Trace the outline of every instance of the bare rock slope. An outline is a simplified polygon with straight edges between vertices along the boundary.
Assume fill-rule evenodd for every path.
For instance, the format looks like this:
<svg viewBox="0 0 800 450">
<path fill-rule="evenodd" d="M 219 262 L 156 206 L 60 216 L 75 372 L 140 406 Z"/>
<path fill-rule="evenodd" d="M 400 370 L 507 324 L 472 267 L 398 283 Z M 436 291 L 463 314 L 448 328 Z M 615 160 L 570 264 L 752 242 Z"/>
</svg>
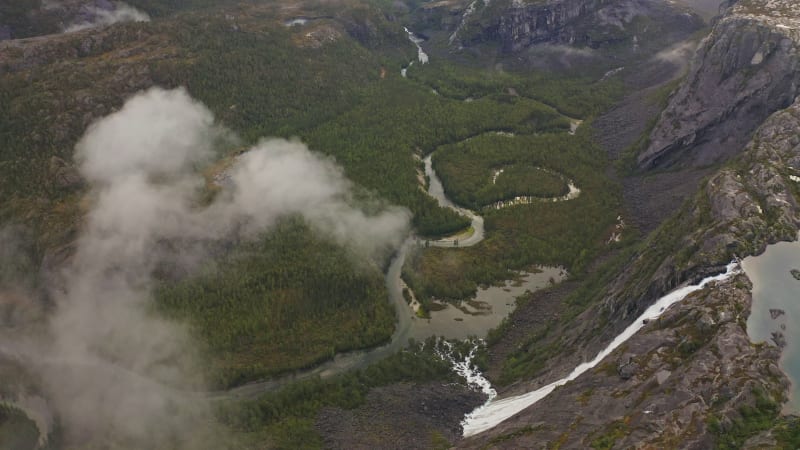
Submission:
<svg viewBox="0 0 800 450">
<path fill-rule="evenodd" d="M 724 161 L 738 153 L 749 140 L 754 130 L 773 112 L 788 107 L 797 95 L 800 84 L 800 13 L 795 2 L 787 0 L 743 0 L 734 5 L 716 24 L 710 35 L 703 43 L 687 79 L 673 95 L 651 134 L 648 148 L 638 156 L 638 166 L 644 169 L 676 167 L 700 167 Z"/>
</svg>

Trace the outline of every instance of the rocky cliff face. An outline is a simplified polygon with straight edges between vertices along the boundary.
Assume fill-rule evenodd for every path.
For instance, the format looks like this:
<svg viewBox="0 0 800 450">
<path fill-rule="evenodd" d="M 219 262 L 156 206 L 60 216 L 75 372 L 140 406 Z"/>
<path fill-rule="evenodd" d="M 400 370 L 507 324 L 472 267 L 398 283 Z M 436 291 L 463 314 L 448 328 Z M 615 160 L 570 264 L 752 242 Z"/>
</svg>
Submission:
<svg viewBox="0 0 800 450">
<path fill-rule="evenodd" d="M 639 288 L 632 288 L 627 275 L 618 278 L 605 305 L 611 314 L 625 315 L 625 311 L 641 311 L 648 301 L 671 289 L 680 282 L 702 278 L 734 257 L 742 257 L 762 253 L 768 244 L 795 239 L 800 229 L 800 207 L 798 200 L 800 187 L 800 99 L 789 107 L 770 116 L 756 132 L 740 156 L 727 167 L 714 174 L 704 185 L 683 213 L 651 237 L 654 246 L 664 241 L 677 239 L 674 248 Z M 627 272 L 636 272 L 641 262 L 656 258 L 659 250 L 651 248 L 644 252 Z M 688 231 L 682 236 L 670 236 L 670 227 Z"/>
<path fill-rule="evenodd" d="M 609 2 L 609 0 L 559 0 L 550 2 L 530 4 L 512 7 L 499 17 L 499 22 L 497 26 L 497 33 L 504 50 L 514 52 L 535 43 L 553 41 L 574 43 L 578 38 L 574 27 L 568 26 L 575 20 L 594 13 L 601 7 Z"/>
<path fill-rule="evenodd" d="M 675 167 L 700 167 L 726 160 L 741 151 L 756 128 L 773 112 L 788 107 L 797 95 L 800 84 L 800 54 L 800 11 L 791 0 L 745 0 L 737 3 L 718 21 L 709 37 L 702 43 L 695 61 L 686 79 L 673 95 L 650 136 L 650 145 L 638 158 L 638 166 L 643 169 Z"/>
<path fill-rule="evenodd" d="M 767 244 L 779 241 L 792 240 L 796 237 L 800 223 L 800 209 L 797 198 L 800 169 L 800 101 L 796 101 L 792 106 L 773 115 L 755 134 L 740 160 L 736 161 L 733 167 L 722 170 L 709 180 L 702 194 L 707 196 L 714 222 L 692 238 L 700 244 L 700 250 L 707 255 L 722 254 L 726 250 L 745 255 L 762 253 Z"/>
<path fill-rule="evenodd" d="M 422 8 L 429 22 L 434 17 L 439 19 L 441 27 L 450 31 L 450 44 L 462 47 L 488 41 L 498 41 L 504 52 L 516 52 L 536 43 L 549 42 L 561 42 L 574 43 L 577 39 L 574 23 L 580 19 L 591 16 L 603 6 L 612 3 L 610 0 L 552 0 L 541 2 L 524 2 L 516 0 L 496 0 L 495 2 L 456 4 L 438 2 Z"/>
<path fill-rule="evenodd" d="M 569 45 L 594 49 L 612 47 L 618 59 L 627 52 L 634 53 L 652 45 L 662 47 L 685 37 L 688 33 L 700 27 L 703 20 L 686 10 L 653 0 L 557 0 L 526 2 L 498 0 L 480 8 L 475 1 L 463 10 L 461 20 L 450 36 L 450 45 L 460 47 L 468 47 L 475 44 L 488 41 L 497 42 L 505 53 L 518 53 L 534 45 L 543 43 Z"/>
</svg>

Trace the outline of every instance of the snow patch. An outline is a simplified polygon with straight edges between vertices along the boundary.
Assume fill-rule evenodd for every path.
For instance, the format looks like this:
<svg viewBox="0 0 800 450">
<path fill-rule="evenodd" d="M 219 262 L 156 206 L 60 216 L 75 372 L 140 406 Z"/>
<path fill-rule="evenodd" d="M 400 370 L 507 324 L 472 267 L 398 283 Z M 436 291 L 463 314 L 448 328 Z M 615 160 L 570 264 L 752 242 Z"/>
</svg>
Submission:
<svg viewBox="0 0 800 450">
<path fill-rule="evenodd" d="M 582 374 L 599 364 L 606 357 L 641 329 L 645 323 L 657 318 L 670 306 L 682 300 L 690 294 L 703 288 L 711 282 L 726 280 L 740 271 L 738 262 L 731 262 L 726 268 L 726 272 L 721 274 L 703 279 L 700 283 L 683 287 L 671 292 L 658 300 L 636 319 L 602 351 L 591 361 L 580 364 L 566 377 L 551 383 L 539 389 L 521 395 L 488 402 L 467 415 L 462 422 L 465 438 L 489 429 L 511 417 L 549 395 L 554 389 L 576 379 Z"/>
</svg>

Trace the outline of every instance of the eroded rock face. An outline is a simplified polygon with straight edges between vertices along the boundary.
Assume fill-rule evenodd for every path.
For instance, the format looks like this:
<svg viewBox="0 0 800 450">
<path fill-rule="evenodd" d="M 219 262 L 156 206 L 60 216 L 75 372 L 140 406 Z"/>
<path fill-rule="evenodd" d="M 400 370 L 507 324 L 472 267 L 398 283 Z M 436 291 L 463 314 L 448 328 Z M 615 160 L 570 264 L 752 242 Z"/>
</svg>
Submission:
<svg viewBox="0 0 800 450">
<path fill-rule="evenodd" d="M 464 11 L 468 5 L 468 2 L 458 1 L 443 0 L 423 3 L 418 9 L 414 11 L 415 19 L 415 25 L 420 28 L 439 28 L 452 31 L 457 28 L 462 19 Z"/>
<path fill-rule="evenodd" d="M 653 301 L 683 281 L 695 281 L 708 275 L 735 256 L 742 257 L 761 253 L 770 243 L 795 239 L 800 228 L 800 209 L 796 195 L 800 181 L 800 99 L 789 107 L 770 116 L 757 130 L 749 143 L 733 163 L 712 176 L 688 206 L 679 223 L 690 223 L 693 227 L 676 248 L 680 250 L 667 256 L 649 278 L 637 286 L 630 281 L 636 278 L 637 266 L 657 256 L 646 251 L 613 283 L 602 307 L 615 330 Z M 647 394 L 650 403 L 640 413 L 649 421 L 668 411 L 670 416 L 662 416 L 656 425 L 689 448 L 707 448 L 715 436 L 707 430 L 708 418 L 718 421 L 722 432 L 733 424 L 739 407 L 768 392 L 785 392 L 786 380 L 776 365 L 783 336 L 774 336 L 775 347 L 753 347 L 746 333 L 746 321 L 750 306 L 750 283 L 743 274 L 699 296 L 685 300 L 675 311 L 670 310 L 654 325 L 659 331 L 651 331 L 652 322 L 634 338 L 625 352 L 636 355 L 632 359 L 642 368 L 628 380 L 634 380 L 642 374 L 656 374 L 664 369 L 672 372 L 669 377 L 654 380 L 660 387 L 674 385 L 674 393 Z M 669 442 L 655 440 L 653 435 L 634 426 L 621 448 L 640 442 Z M 636 422 L 637 416 L 621 409 L 620 413 L 626 422 Z M 653 338 L 652 351 L 635 347 Z M 619 378 L 619 365 L 613 365 L 611 372 Z M 780 403 L 785 398 L 772 395 L 771 401 Z M 676 353 L 663 353 L 665 348 L 672 348 Z M 721 378 L 733 379 L 733 383 L 721 382 Z M 608 420 L 602 429 L 607 430 L 611 424 Z M 665 239 L 659 233 L 653 239 Z"/>
<path fill-rule="evenodd" d="M 680 167 L 702 167 L 723 161 L 740 152 L 758 126 L 771 114 L 792 104 L 800 86 L 800 30 L 800 11 L 787 0 L 750 0 L 738 2 L 718 21 L 709 37 L 703 42 L 687 78 L 673 95 L 650 136 L 650 146 L 638 157 L 638 164 L 641 169 Z"/>
<path fill-rule="evenodd" d="M 733 168 L 722 170 L 709 180 L 704 190 L 710 206 L 712 223 L 707 230 L 693 238 L 702 245 L 700 249 L 710 254 L 725 254 L 726 249 L 735 252 L 740 256 L 761 253 L 768 244 L 784 240 L 794 240 L 800 226 L 800 208 L 794 194 L 800 181 L 796 174 L 800 174 L 800 100 L 790 107 L 770 117 L 755 134 L 750 144 L 746 147 L 738 170 Z"/>
</svg>

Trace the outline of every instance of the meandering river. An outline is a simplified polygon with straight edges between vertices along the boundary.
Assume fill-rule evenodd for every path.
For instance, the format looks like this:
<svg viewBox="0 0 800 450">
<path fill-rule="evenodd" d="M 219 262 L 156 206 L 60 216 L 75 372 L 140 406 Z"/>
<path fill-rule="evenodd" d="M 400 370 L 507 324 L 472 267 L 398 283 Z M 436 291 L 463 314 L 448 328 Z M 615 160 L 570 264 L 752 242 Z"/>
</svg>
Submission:
<svg viewBox="0 0 800 450">
<path fill-rule="evenodd" d="M 562 268 L 540 267 L 536 273 L 521 273 L 518 282 L 506 282 L 504 286 L 481 289 L 473 301 L 459 308 L 449 305 L 444 310 L 432 312 L 430 319 L 418 318 L 403 296 L 404 284 L 400 276 L 409 250 L 426 245 L 444 247 L 467 247 L 476 245 L 484 239 L 484 218 L 473 211 L 458 206 L 447 197 L 440 179 L 434 170 L 429 155 L 425 160 L 425 173 L 430 181 L 426 192 L 443 207 L 450 208 L 471 219 L 471 232 L 436 240 L 427 240 L 414 236 L 409 236 L 394 256 L 387 271 L 385 280 L 390 302 L 395 306 L 398 320 L 396 328 L 388 344 L 374 349 L 336 354 L 334 358 L 312 369 L 274 379 L 246 384 L 229 390 L 213 393 L 213 397 L 246 397 L 273 390 L 292 382 L 316 376 L 327 378 L 343 372 L 364 367 L 396 352 L 408 345 L 409 337 L 420 341 L 431 336 L 441 336 L 454 339 L 462 339 L 469 336 L 484 337 L 489 330 L 495 327 L 513 310 L 515 298 L 528 290 L 536 290 L 563 279 L 567 274 Z M 575 197 L 564 197 L 562 201 L 569 200 Z"/>
</svg>

